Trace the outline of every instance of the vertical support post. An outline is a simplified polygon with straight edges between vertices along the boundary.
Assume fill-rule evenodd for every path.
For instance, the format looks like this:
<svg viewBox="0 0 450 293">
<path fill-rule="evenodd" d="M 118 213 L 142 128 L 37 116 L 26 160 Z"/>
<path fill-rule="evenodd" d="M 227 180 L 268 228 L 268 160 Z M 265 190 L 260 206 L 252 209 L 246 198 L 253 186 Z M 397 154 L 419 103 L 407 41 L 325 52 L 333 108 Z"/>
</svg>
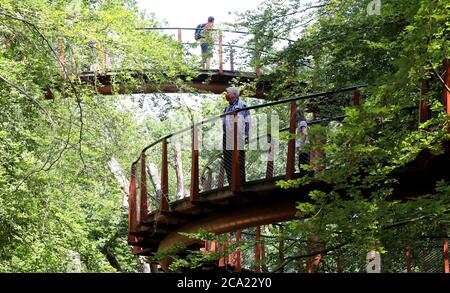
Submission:
<svg viewBox="0 0 450 293">
<path fill-rule="evenodd" d="M 190 200 L 191 202 L 197 200 L 198 200 L 199 188 L 199 166 L 198 159 L 199 161 L 198 140 L 198 132 L 197 125 L 194 124 L 192 127 L 192 142 L 191 175 L 191 195 Z"/>
<path fill-rule="evenodd" d="M 407 240 L 406 251 L 407 268 L 407 273 L 411 273 L 412 271 L 412 259 L 410 246 L 410 242 L 408 241 Z"/>
<path fill-rule="evenodd" d="M 230 70 L 233 71 L 234 71 L 234 51 L 232 47 L 231 46 L 230 53 Z"/>
<path fill-rule="evenodd" d="M 168 159 L 167 154 L 168 156 L 167 147 L 167 139 L 163 139 L 162 144 L 162 152 L 161 173 L 161 188 L 160 207 L 160 211 L 168 211 L 169 209 L 168 193 L 169 191 L 168 174 Z"/>
<path fill-rule="evenodd" d="M 217 242 L 214 240 L 212 240 L 211 243 L 210 251 L 214 251 L 213 252 L 217 251 Z"/>
<path fill-rule="evenodd" d="M 60 39 L 59 42 L 59 60 L 58 58 L 59 63 L 59 67 L 61 76 L 64 78 L 66 77 L 65 72 L 65 45 L 64 40 Z"/>
<path fill-rule="evenodd" d="M 450 117 L 450 93 L 447 88 L 450 88 L 450 61 L 449 59 L 445 59 L 444 62 L 444 75 L 443 79 L 446 85 L 446 88 L 444 85 L 443 94 L 443 103 L 446 108 L 447 112 L 447 113 Z M 449 130 L 450 132 L 450 127 Z"/>
<path fill-rule="evenodd" d="M 182 41 L 182 33 L 181 29 L 178 29 L 178 41 L 181 45 Z"/>
<path fill-rule="evenodd" d="M 233 116 L 233 140 L 232 161 L 232 174 L 231 191 L 236 193 L 239 189 L 240 185 L 240 152 L 238 146 L 239 146 L 238 141 L 238 113 L 234 113 Z"/>
<path fill-rule="evenodd" d="M 443 245 L 444 253 L 444 273 L 450 273 L 449 260 L 449 254 L 448 237 L 446 237 L 445 236 Z"/>
<path fill-rule="evenodd" d="M 288 145 L 288 149 L 286 165 L 286 180 L 289 180 L 294 178 L 295 166 L 295 140 L 291 138 L 289 138 Z M 297 105 L 295 101 L 291 102 L 290 119 L 289 131 L 289 135 L 291 135 L 295 134 L 296 126 L 296 115 Z"/>
<path fill-rule="evenodd" d="M 220 258 L 219 261 L 218 266 L 221 267 L 225 266 L 226 262 L 225 260 L 226 260 L 225 256 L 224 256 Z M 223 253 L 226 249 L 226 244 L 221 244 L 221 252 Z"/>
<path fill-rule="evenodd" d="M 261 230 L 260 226 L 257 226 L 256 229 L 256 233 L 255 242 L 256 240 L 255 247 L 254 268 L 254 271 L 257 272 L 261 272 L 261 264 L 260 266 L 261 259 L 261 255 L 260 238 Z"/>
<path fill-rule="evenodd" d="M 356 106 L 360 106 L 360 102 L 361 94 L 359 90 L 360 89 L 356 89 L 354 90 L 353 99 L 353 105 Z"/>
<path fill-rule="evenodd" d="M 129 205 L 128 210 L 128 225 L 129 223 L 128 232 L 129 232 L 128 239 L 129 242 L 133 240 L 134 238 L 135 237 L 131 235 L 131 233 L 136 231 L 136 216 L 137 218 L 136 211 L 136 164 L 131 165 L 131 176 L 129 186 L 129 194 L 128 201 Z"/>
<path fill-rule="evenodd" d="M 235 261 L 235 257 L 234 253 L 231 253 L 227 255 L 226 263 L 227 263 L 232 266 L 234 266 L 236 262 Z M 227 245 L 228 247 L 232 246 L 232 240 L 230 234 L 227 234 Z"/>
<path fill-rule="evenodd" d="M 140 160 L 141 162 L 140 167 L 140 206 L 140 221 L 141 223 L 146 222 L 147 218 L 148 210 L 147 199 L 146 172 L 145 153 L 141 153 Z"/>
<path fill-rule="evenodd" d="M 241 253 L 240 248 L 237 248 L 235 253 L 236 257 L 236 263 L 235 270 L 236 272 L 240 272 L 241 270 L 241 263 L 242 265 L 241 258 Z M 236 243 L 239 247 L 239 245 L 241 241 L 241 230 L 237 230 L 236 233 Z"/>
<path fill-rule="evenodd" d="M 284 249 L 285 243 L 284 238 L 280 238 L 282 239 L 279 242 L 279 251 L 278 264 L 280 265 L 284 262 L 285 254 Z M 282 226 L 280 226 L 280 235 L 283 237 L 284 227 Z M 284 272 L 284 268 L 282 268 L 281 271 L 282 274 Z"/>
<path fill-rule="evenodd" d="M 223 73 L 223 52 L 222 35 L 222 31 L 219 30 L 219 34 L 218 38 L 219 44 L 219 74 L 222 75 Z"/>
</svg>

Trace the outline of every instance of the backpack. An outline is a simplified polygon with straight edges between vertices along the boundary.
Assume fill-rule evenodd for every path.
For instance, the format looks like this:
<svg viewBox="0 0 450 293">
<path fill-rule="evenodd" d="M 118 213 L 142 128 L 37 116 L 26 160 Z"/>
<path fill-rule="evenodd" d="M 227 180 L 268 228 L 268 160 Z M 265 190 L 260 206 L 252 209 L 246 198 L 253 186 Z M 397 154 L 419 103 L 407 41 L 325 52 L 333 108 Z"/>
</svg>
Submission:
<svg viewBox="0 0 450 293">
<path fill-rule="evenodd" d="M 196 27 L 194 36 L 195 40 L 200 40 L 198 39 L 204 38 L 205 29 L 204 31 L 204 29 L 206 25 L 206 23 L 202 23 L 204 24 L 200 24 Z"/>
</svg>

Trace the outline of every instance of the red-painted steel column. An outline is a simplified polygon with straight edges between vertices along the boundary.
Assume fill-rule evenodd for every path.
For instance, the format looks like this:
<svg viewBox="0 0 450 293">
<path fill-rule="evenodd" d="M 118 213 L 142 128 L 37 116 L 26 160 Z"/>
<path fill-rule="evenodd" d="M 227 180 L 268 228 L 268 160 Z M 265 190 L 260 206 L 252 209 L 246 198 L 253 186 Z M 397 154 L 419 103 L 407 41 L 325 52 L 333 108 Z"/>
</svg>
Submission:
<svg viewBox="0 0 450 293">
<path fill-rule="evenodd" d="M 182 41 L 182 33 L 181 29 L 178 29 L 178 41 L 181 45 Z"/>
<path fill-rule="evenodd" d="M 210 251 L 215 251 L 213 252 L 217 251 L 217 242 L 214 240 L 212 240 L 211 243 Z"/>
<path fill-rule="evenodd" d="M 286 164 L 286 178 L 287 180 L 292 179 L 294 178 L 295 168 L 295 139 L 290 138 L 288 142 L 288 150 Z M 296 128 L 296 115 L 297 105 L 295 101 L 291 103 L 290 118 L 289 135 L 291 135 L 295 134 Z"/>
<path fill-rule="evenodd" d="M 129 205 L 128 210 L 128 221 L 129 225 L 128 232 L 129 232 L 128 239 L 129 242 L 133 240 L 134 240 L 134 236 L 131 235 L 131 233 L 136 231 L 136 217 L 137 219 L 136 210 L 136 166 L 134 163 L 131 168 L 131 176 L 129 186 L 129 194 L 128 201 Z"/>
<path fill-rule="evenodd" d="M 448 244 L 448 238 L 444 238 L 444 246 L 443 244 L 444 252 L 444 273 L 450 273 L 449 261 L 449 257 L 448 253 L 449 249 Z"/>
<path fill-rule="evenodd" d="M 198 161 L 199 161 L 198 139 L 198 129 L 196 125 L 193 125 L 192 130 L 192 145 L 191 178 L 191 192 L 190 202 L 198 200 L 199 188 L 199 165 Z"/>
<path fill-rule="evenodd" d="M 359 90 L 360 89 L 355 89 L 353 97 L 353 105 L 356 106 L 360 106 L 360 102 L 361 94 Z"/>
<path fill-rule="evenodd" d="M 162 145 L 162 152 L 161 173 L 161 190 L 160 207 L 160 211 L 167 211 L 169 210 L 168 191 L 169 193 L 168 172 L 168 167 L 167 146 L 167 140 L 163 138 Z"/>
<path fill-rule="evenodd" d="M 406 251 L 407 267 L 407 273 L 411 273 L 412 271 L 412 259 L 410 245 L 409 241 L 408 240 L 406 247 Z"/>
<path fill-rule="evenodd" d="M 443 79 L 446 85 L 446 88 L 444 85 L 443 94 L 443 103 L 446 108 L 447 112 L 447 113 L 450 117 L 450 93 L 447 88 L 450 88 L 450 61 L 449 59 L 445 59 L 444 62 L 444 77 Z M 450 132 L 450 128 L 449 126 L 449 130 Z"/>
<path fill-rule="evenodd" d="M 232 174 L 231 191 L 236 193 L 239 189 L 240 185 L 240 156 L 238 140 L 238 118 L 237 113 L 233 113 L 233 134 L 234 142 L 233 140 L 232 161 Z"/>
<path fill-rule="evenodd" d="M 226 261 L 229 265 L 234 266 L 235 266 L 235 260 L 234 253 L 230 253 L 227 255 L 227 259 Z M 228 247 L 232 246 L 232 240 L 230 234 L 227 234 L 227 245 Z"/>
<path fill-rule="evenodd" d="M 146 172 L 145 153 L 141 153 L 140 160 L 141 161 L 140 168 L 140 218 L 140 222 L 144 223 L 147 219 L 148 210 L 147 201 L 147 191 Z"/>
<path fill-rule="evenodd" d="M 221 267 L 225 266 L 226 262 L 225 259 L 227 258 L 224 256 L 220 258 L 219 261 L 218 266 Z M 223 253 L 226 249 L 226 244 L 221 244 L 221 252 Z"/>
<path fill-rule="evenodd" d="M 256 240 L 255 247 L 255 255 L 254 259 L 255 269 L 254 267 L 255 272 L 261 272 L 261 263 L 260 265 L 261 260 L 261 256 L 260 237 L 261 231 L 260 226 L 257 226 L 256 229 L 256 237 L 255 242 Z"/>
<path fill-rule="evenodd" d="M 222 35 L 222 31 L 219 31 L 219 37 L 218 35 L 219 41 L 219 74 L 222 75 L 223 73 L 223 52 Z"/>
<path fill-rule="evenodd" d="M 240 248 L 237 248 L 235 253 L 236 257 L 236 263 L 235 270 L 236 272 L 240 272 L 242 268 L 241 267 L 242 262 L 241 259 L 241 253 Z M 236 242 L 238 247 L 241 241 L 241 230 L 237 230 L 236 233 Z"/>
</svg>

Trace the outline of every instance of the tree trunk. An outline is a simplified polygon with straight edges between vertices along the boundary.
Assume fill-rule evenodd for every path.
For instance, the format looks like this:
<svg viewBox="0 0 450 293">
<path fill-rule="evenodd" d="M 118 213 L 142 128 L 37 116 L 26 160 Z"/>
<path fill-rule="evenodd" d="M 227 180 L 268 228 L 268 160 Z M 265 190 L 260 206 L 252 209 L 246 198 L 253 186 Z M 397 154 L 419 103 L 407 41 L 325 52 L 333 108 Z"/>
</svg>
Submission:
<svg viewBox="0 0 450 293">
<path fill-rule="evenodd" d="M 128 196 L 129 182 L 122 167 L 113 156 L 108 163 L 108 167 L 116 179 L 120 187 L 122 195 L 122 206 L 124 209 L 128 209 Z M 119 231 L 107 241 L 105 245 L 98 249 L 104 254 L 111 266 L 115 268 L 119 271 L 122 271 L 120 264 L 115 256 L 109 248 L 116 239 L 116 238 L 120 236 L 120 231 Z M 141 271 L 144 273 L 151 273 L 150 268 L 144 257 L 140 256 L 139 258 L 141 263 Z"/>
<path fill-rule="evenodd" d="M 177 181 L 176 199 L 178 200 L 183 198 L 185 194 L 184 189 L 184 179 L 182 165 L 182 160 L 180 144 L 179 142 L 176 142 L 172 144 L 174 153 L 175 161 L 175 169 Z"/>
<path fill-rule="evenodd" d="M 118 183 L 121 189 L 122 193 L 122 207 L 126 209 L 128 208 L 128 196 L 129 182 L 122 167 L 121 166 L 113 156 L 108 163 L 108 166 Z"/>
<path fill-rule="evenodd" d="M 150 180 L 153 186 L 154 187 L 156 200 L 159 202 L 161 197 L 161 182 L 159 173 L 158 169 L 155 164 L 151 163 L 148 163 L 147 166 L 147 172 L 149 175 Z"/>
</svg>

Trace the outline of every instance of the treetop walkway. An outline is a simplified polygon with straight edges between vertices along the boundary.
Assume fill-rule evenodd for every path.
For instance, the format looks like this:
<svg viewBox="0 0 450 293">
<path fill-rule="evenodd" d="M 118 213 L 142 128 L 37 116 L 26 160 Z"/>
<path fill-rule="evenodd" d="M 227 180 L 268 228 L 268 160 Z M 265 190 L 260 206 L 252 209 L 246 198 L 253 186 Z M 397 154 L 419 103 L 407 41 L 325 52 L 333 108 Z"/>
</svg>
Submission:
<svg viewBox="0 0 450 293">
<path fill-rule="evenodd" d="M 308 192 L 312 190 L 330 191 L 333 187 L 324 182 L 314 181 L 307 185 L 284 189 L 277 186 L 276 181 L 295 179 L 300 175 L 296 171 L 296 152 L 294 135 L 296 129 L 297 101 L 320 98 L 329 101 L 346 101 L 347 105 L 359 106 L 361 95 L 359 89 L 366 86 L 357 85 L 328 92 L 311 94 L 249 107 L 207 119 L 163 137 L 144 148 L 139 158 L 132 164 L 131 171 L 129 202 L 129 232 L 128 243 L 133 246 L 133 253 L 137 255 L 149 255 L 170 249 L 182 244 L 191 249 L 200 249 L 204 244 L 194 239 L 184 236 L 178 232 L 191 233 L 201 231 L 213 232 L 219 234 L 236 231 L 236 242 L 240 241 L 240 230 L 246 228 L 296 219 L 295 203 L 309 201 Z M 426 158 L 419 156 L 409 164 L 392 172 L 391 176 L 397 180 L 398 184 L 389 200 L 404 200 L 426 194 L 434 194 L 436 181 L 443 179 L 449 180 L 450 169 L 449 164 L 450 150 L 448 147 L 444 155 L 427 154 Z M 239 125 L 238 112 L 249 111 L 252 117 L 269 117 L 271 113 L 279 113 L 276 117 L 277 123 L 271 124 L 270 131 L 266 125 L 250 136 L 249 147 L 245 147 L 245 168 L 240 167 L 243 152 L 239 145 Z M 212 149 L 204 146 L 211 137 L 206 134 L 218 124 L 221 128 L 222 120 L 227 117 L 233 117 L 233 143 L 231 163 L 223 159 L 221 148 Z M 316 173 L 326 168 L 319 160 L 325 156 L 323 149 L 310 151 L 311 166 Z M 310 121 L 310 125 L 342 120 L 343 116 Z M 190 141 L 190 148 L 180 150 L 180 141 Z M 164 270 L 168 270 L 169 258 L 160 262 Z M 262 257 L 259 245 L 255 253 L 255 262 Z M 226 172 L 227 164 L 231 170 L 231 177 L 227 180 Z M 319 136 L 313 139 L 325 144 L 324 138 Z M 239 270 L 241 261 L 232 263 Z M 284 130 L 273 126 L 288 125 Z M 212 136 L 221 139 L 220 131 Z M 186 171 L 190 172 L 188 178 L 183 175 Z M 202 249 L 219 249 L 207 246 Z M 243 168 L 246 175 L 242 181 Z M 169 151 L 169 145 L 173 150 L 173 155 Z M 159 177 L 158 166 L 160 166 L 161 172 Z M 256 272 L 262 270 L 255 267 Z M 258 147 L 252 148 L 252 143 Z"/>
</svg>

